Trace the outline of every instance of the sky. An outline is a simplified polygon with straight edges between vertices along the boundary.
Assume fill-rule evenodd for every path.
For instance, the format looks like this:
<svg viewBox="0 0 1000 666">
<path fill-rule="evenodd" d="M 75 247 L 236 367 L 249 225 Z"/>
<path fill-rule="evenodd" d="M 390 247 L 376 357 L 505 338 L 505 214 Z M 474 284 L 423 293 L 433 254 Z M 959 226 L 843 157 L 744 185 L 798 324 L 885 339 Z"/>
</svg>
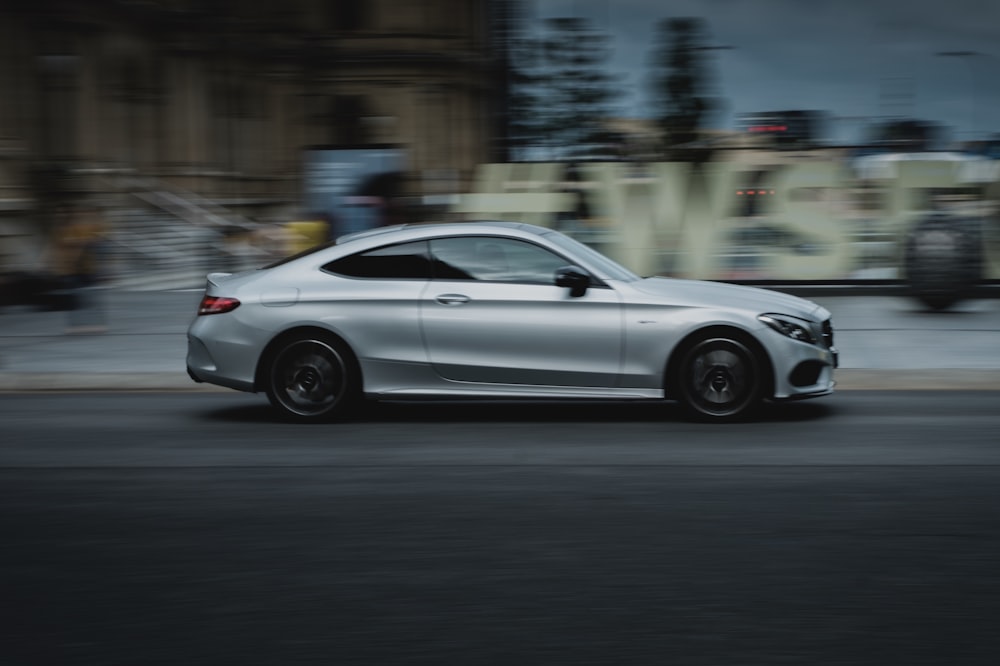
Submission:
<svg viewBox="0 0 1000 666">
<path fill-rule="evenodd" d="M 653 48 L 657 22 L 668 17 L 701 17 L 707 24 L 710 45 L 730 47 L 708 53 L 723 110 L 714 126 L 733 130 L 737 114 L 792 109 L 825 111 L 829 117 L 827 136 L 836 141 L 860 141 L 866 126 L 883 117 L 907 117 L 944 124 L 953 140 L 965 140 L 1000 133 L 1000 0 L 525 0 L 527 20 L 537 23 L 545 18 L 573 16 L 587 18 L 610 35 L 614 54 L 610 70 L 624 81 L 625 93 L 615 109 L 623 117 L 652 117 L 654 113 L 646 92 L 648 85 L 646 66 Z M 961 57 L 939 56 L 944 51 L 971 51 L 976 55 Z"/>
</svg>

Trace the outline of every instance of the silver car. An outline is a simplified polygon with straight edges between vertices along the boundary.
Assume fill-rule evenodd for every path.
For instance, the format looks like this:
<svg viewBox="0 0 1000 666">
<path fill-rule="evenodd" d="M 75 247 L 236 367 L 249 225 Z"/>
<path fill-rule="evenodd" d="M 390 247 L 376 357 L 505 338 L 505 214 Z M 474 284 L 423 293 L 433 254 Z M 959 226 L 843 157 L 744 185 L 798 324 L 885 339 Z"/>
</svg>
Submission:
<svg viewBox="0 0 1000 666">
<path fill-rule="evenodd" d="M 436 225 L 407 225 L 354 234 L 253 272 L 210 274 L 199 311 L 188 332 L 187 368 L 192 379 L 244 391 L 263 392 L 283 415 L 298 422 L 346 418 L 360 399 L 667 399 L 679 401 L 692 418 L 720 422 L 747 417 L 761 401 L 805 398 L 831 394 L 837 358 L 829 312 L 813 302 L 767 290 L 710 282 L 637 276 L 596 251 L 556 231 L 525 224 L 498 222 L 468 222 Z"/>
</svg>

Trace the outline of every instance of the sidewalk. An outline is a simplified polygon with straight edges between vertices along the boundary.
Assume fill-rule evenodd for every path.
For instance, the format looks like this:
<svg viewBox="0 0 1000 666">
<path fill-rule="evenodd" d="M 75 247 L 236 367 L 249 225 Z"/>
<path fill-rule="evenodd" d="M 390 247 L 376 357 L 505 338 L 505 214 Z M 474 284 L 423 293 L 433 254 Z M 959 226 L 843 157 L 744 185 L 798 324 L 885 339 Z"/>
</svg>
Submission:
<svg viewBox="0 0 1000 666">
<path fill-rule="evenodd" d="M 210 387 L 194 383 L 186 374 L 186 331 L 196 312 L 202 291 L 141 291 L 97 290 L 97 295 L 106 316 L 107 332 L 100 334 L 66 334 L 69 318 L 67 312 L 47 312 L 21 308 L 0 308 L 0 390 L 204 390 Z"/>
<path fill-rule="evenodd" d="M 141 292 L 104 290 L 99 292 L 107 316 L 108 332 L 101 334 L 65 334 L 68 318 L 66 312 L 41 312 L 24 308 L 0 308 L 0 391 L 61 390 L 177 390 L 228 391 L 222 388 L 192 382 L 185 372 L 186 332 L 202 295 L 200 291 Z M 838 389 L 957 389 L 1000 390 L 1000 299 L 969 300 L 946 312 L 930 312 L 908 297 L 865 295 L 852 296 L 814 296 L 810 298 L 832 311 L 836 344 L 841 353 L 841 369 L 837 372 Z"/>
</svg>

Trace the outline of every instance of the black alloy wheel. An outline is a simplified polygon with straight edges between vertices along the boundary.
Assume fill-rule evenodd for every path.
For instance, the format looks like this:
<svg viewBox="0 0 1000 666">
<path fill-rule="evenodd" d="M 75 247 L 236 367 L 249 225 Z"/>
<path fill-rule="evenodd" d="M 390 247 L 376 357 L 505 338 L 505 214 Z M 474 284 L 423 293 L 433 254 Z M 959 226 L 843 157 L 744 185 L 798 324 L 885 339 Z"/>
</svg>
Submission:
<svg viewBox="0 0 1000 666">
<path fill-rule="evenodd" d="M 761 402 L 763 393 L 762 364 L 756 354 L 743 341 L 725 336 L 709 336 L 696 341 L 683 353 L 676 384 L 678 397 L 688 414 L 698 420 L 707 421 L 729 421 L 742 419 L 750 415 Z"/>
<path fill-rule="evenodd" d="M 288 340 L 279 346 L 272 357 L 267 378 L 266 389 L 269 400 L 287 418 L 297 421 L 311 422 L 333 420 L 344 416 L 357 391 L 356 380 L 351 364 L 347 360 L 346 353 L 338 343 L 307 336 Z"/>
</svg>

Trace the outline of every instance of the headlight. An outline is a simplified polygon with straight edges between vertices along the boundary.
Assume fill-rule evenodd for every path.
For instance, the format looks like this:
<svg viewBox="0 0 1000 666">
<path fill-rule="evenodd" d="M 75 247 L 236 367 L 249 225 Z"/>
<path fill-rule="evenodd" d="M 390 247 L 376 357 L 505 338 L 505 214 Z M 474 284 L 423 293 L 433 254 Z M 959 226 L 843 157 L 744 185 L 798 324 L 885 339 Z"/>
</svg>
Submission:
<svg viewBox="0 0 1000 666">
<path fill-rule="evenodd" d="M 757 317 L 760 321 L 776 331 L 792 339 L 812 344 L 816 344 L 816 340 L 809 326 L 809 322 L 789 316 L 777 314 L 762 314 Z"/>
</svg>

